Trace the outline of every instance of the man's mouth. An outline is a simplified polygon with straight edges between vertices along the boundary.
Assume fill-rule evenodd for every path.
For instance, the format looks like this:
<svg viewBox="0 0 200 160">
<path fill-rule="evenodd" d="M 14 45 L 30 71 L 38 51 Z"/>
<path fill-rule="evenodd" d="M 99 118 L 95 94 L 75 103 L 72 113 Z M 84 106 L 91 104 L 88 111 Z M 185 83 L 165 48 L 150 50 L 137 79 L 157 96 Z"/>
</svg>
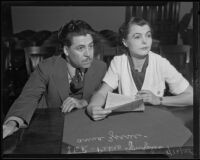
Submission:
<svg viewBox="0 0 200 160">
<path fill-rule="evenodd" d="M 91 61 L 91 59 L 88 59 L 81 61 L 86 64 L 90 63 Z"/>
</svg>

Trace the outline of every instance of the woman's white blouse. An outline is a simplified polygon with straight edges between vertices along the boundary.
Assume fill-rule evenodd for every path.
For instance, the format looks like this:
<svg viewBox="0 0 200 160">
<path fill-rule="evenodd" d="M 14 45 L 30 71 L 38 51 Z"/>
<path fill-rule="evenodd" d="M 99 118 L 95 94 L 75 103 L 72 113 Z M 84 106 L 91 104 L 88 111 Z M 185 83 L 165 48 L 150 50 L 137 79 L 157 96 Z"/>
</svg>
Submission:
<svg viewBox="0 0 200 160">
<path fill-rule="evenodd" d="M 155 94 L 157 96 L 163 96 L 165 88 L 165 82 L 168 83 L 170 91 L 173 94 L 179 94 L 185 91 L 185 89 L 189 86 L 189 82 L 182 76 L 166 58 L 164 58 L 157 54 L 150 51 L 149 54 L 149 62 L 146 71 L 143 84 L 141 90 L 149 90 Z M 118 88 L 119 93 L 124 95 L 131 96 L 135 96 L 138 91 L 134 81 L 132 77 L 131 69 L 129 64 L 128 57 L 124 54 L 119 56 L 115 56 L 111 62 L 107 72 L 103 80 L 105 82 L 111 87 L 114 89 Z"/>
</svg>

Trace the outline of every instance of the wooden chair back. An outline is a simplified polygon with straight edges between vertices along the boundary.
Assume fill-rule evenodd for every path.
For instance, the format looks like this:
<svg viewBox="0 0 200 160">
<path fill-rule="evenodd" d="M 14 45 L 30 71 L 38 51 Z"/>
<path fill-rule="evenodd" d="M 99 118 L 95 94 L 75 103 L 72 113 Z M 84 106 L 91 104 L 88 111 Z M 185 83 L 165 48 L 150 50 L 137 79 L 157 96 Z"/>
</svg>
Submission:
<svg viewBox="0 0 200 160">
<path fill-rule="evenodd" d="M 192 48 L 188 45 L 160 45 L 160 51 L 161 55 L 167 58 L 170 58 L 168 59 L 173 61 L 171 62 L 174 63 L 174 59 L 177 60 L 179 60 L 180 57 L 180 61 L 179 61 L 182 66 L 185 64 L 190 63 L 190 48 Z M 175 65 L 176 65 L 178 64 L 173 64 Z"/>
<path fill-rule="evenodd" d="M 115 47 L 105 46 L 102 48 L 102 57 L 103 61 L 107 63 L 107 66 L 109 66 L 111 61 L 113 58 L 113 57 L 118 55 L 119 53 L 119 47 Z"/>
<path fill-rule="evenodd" d="M 30 46 L 32 47 L 28 47 L 24 48 L 25 54 L 26 63 L 26 67 L 28 75 L 30 75 L 35 69 L 39 63 L 40 62 L 45 59 L 49 57 L 53 56 L 54 52 L 55 52 L 55 48 L 51 47 L 44 47 L 34 46 Z"/>
</svg>

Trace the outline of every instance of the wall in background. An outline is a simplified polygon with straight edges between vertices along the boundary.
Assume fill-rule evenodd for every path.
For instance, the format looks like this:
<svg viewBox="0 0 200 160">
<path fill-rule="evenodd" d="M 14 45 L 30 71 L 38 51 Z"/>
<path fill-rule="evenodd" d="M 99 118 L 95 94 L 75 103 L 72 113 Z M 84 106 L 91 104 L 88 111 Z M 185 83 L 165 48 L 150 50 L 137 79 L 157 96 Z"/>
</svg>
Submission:
<svg viewBox="0 0 200 160">
<path fill-rule="evenodd" d="M 94 29 L 98 30 L 106 29 L 110 29 L 117 32 L 119 27 L 125 19 L 125 6 L 107 6 L 109 7 L 104 6 L 92 7 L 87 6 L 77 7 L 79 6 L 73 7 L 69 6 L 61 7 L 55 6 L 57 7 L 31 6 L 12 6 L 12 10 L 13 32 L 15 33 L 19 32 L 23 30 L 30 29 L 37 31 L 42 30 L 48 30 L 53 31 L 58 30 L 59 27 L 69 20 L 73 18 L 75 19 L 79 18 L 87 21 Z M 193 2 L 181 2 L 179 20 L 180 21 L 183 16 L 190 11 L 193 5 Z M 182 41 L 178 35 L 178 44 L 182 44 Z"/>
<path fill-rule="evenodd" d="M 125 18 L 125 6 L 100 6 L 96 7 L 82 6 L 83 7 L 76 6 L 72 7 L 68 6 L 63 7 L 55 6 L 57 7 L 35 6 L 12 6 L 13 33 L 15 33 L 19 32 L 23 30 L 29 29 L 37 31 L 42 30 L 48 30 L 53 31 L 58 30 L 60 26 L 61 26 L 65 23 L 73 18 L 74 19 L 81 19 L 87 21 L 94 29 L 98 31 L 104 29 L 110 29 L 114 31 L 118 31 L 119 26 L 122 24 Z"/>
</svg>

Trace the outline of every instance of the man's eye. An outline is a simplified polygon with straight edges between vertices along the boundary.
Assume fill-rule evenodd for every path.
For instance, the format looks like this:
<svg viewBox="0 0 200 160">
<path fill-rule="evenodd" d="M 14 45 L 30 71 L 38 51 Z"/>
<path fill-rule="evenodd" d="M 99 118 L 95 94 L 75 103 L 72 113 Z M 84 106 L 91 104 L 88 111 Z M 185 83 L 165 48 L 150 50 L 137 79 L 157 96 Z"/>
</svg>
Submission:
<svg viewBox="0 0 200 160">
<path fill-rule="evenodd" d="M 80 50 L 83 50 L 84 47 L 81 46 L 76 49 Z"/>
<path fill-rule="evenodd" d="M 133 37 L 136 39 L 137 39 L 141 38 L 138 36 Z"/>
</svg>

